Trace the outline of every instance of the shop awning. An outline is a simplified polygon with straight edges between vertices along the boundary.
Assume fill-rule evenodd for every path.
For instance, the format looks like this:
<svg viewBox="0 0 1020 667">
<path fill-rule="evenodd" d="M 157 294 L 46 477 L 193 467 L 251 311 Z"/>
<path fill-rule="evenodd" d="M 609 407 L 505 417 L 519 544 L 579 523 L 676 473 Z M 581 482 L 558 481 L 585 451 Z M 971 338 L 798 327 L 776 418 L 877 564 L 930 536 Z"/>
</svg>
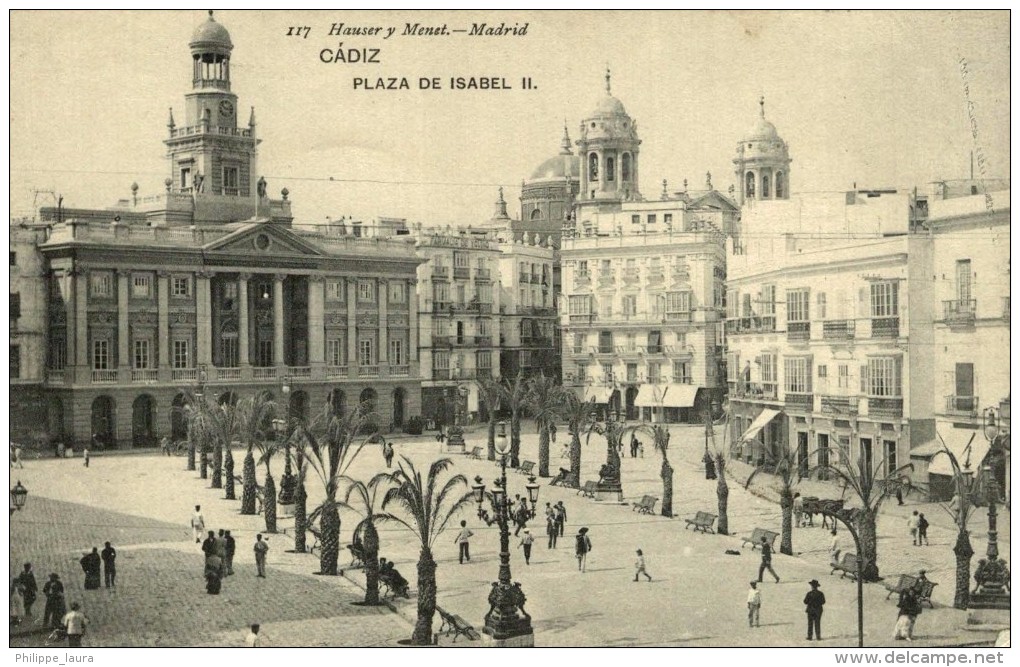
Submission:
<svg viewBox="0 0 1020 667">
<path fill-rule="evenodd" d="M 662 403 L 664 407 L 685 408 L 689 408 L 694 406 L 696 396 L 700 387 L 692 385 L 675 384 L 669 384 Z"/>
<path fill-rule="evenodd" d="M 769 409 L 763 409 L 761 413 L 753 420 L 750 426 L 740 437 L 740 441 L 748 441 L 753 440 L 764 427 L 779 415 L 782 411 Z"/>
<path fill-rule="evenodd" d="M 980 430 L 968 429 L 947 428 L 938 430 L 946 446 L 956 458 L 959 465 L 964 468 L 969 461 L 971 471 L 978 472 L 989 450 L 990 445 Z M 949 476 L 953 476 L 953 468 L 949 456 L 943 451 L 941 439 L 936 439 L 910 452 L 912 458 L 931 451 L 928 473 Z"/>
<path fill-rule="evenodd" d="M 664 390 L 664 386 L 660 386 L 649 384 L 642 384 L 634 401 L 634 406 L 645 407 L 660 407 Z"/>
<path fill-rule="evenodd" d="M 608 403 L 612 393 L 612 389 L 608 387 L 596 386 L 591 386 L 586 388 L 584 399 L 587 401 L 593 398 L 596 404 L 606 404 Z"/>
</svg>

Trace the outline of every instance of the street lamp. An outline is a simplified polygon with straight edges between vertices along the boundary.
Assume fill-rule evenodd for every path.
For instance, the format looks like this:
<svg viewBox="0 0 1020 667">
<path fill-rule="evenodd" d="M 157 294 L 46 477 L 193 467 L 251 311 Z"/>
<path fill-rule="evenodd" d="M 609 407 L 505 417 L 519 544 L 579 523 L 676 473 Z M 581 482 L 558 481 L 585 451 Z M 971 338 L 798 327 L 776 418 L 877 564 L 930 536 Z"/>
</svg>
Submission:
<svg viewBox="0 0 1020 667">
<path fill-rule="evenodd" d="M 846 528 L 853 538 L 858 560 L 856 577 L 857 587 L 858 643 L 858 647 L 864 647 L 864 618 L 863 595 L 863 583 L 864 573 L 868 571 L 869 564 L 865 562 L 859 534 L 858 533 L 855 524 L 856 515 L 861 511 L 857 508 L 842 508 L 842 501 L 822 500 L 820 509 L 822 514 L 843 523 Z"/>
<path fill-rule="evenodd" d="M 13 516 L 14 512 L 19 511 L 24 508 L 27 498 L 28 493 L 27 489 L 23 486 L 19 480 L 13 488 L 9 492 L 9 497 L 10 503 L 9 510 L 9 516 Z"/>
<path fill-rule="evenodd" d="M 484 483 L 481 476 L 477 476 L 471 488 L 478 506 L 478 517 L 488 524 L 498 523 L 500 535 L 500 561 L 498 581 L 493 583 L 488 599 L 490 608 L 485 617 L 483 633 L 488 636 L 499 646 L 534 647 L 534 633 L 531 623 L 531 616 L 523 610 L 526 599 L 519 583 L 511 581 L 509 537 L 510 506 L 507 492 L 506 461 L 509 447 L 506 432 L 506 422 L 500 422 L 495 444 L 498 453 L 501 473 L 489 495 L 494 517 L 490 520 L 488 513 L 482 506 L 486 496 Z M 533 508 L 538 498 L 538 486 L 532 477 L 527 489 Z"/>
<path fill-rule="evenodd" d="M 536 517 L 536 507 L 539 495 L 540 486 L 536 481 L 536 476 L 529 476 L 529 482 L 525 486 L 531 506 L 531 518 Z"/>
<path fill-rule="evenodd" d="M 294 503 L 294 496 L 296 488 L 296 477 L 292 474 L 291 451 L 291 440 L 287 435 L 287 421 L 283 419 L 276 419 L 273 423 L 277 436 L 285 438 L 285 468 L 280 483 L 280 489 L 278 500 L 281 505 L 289 505 Z M 287 404 L 287 413 L 290 417 L 290 404 L 288 399 L 291 389 L 291 376 L 283 376 L 281 390 Z"/>
<path fill-rule="evenodd" d="M 984 410 L 984 435 L 991 446 L 981 470 L 988 504 L 988 542 L 986 558 L 980 560 L 974 574 L 976 585 L 970 596 L 969 607 L 983 609 L 1010 609 L 1009 572 L 1006 562 L 999 558 L 997 542 L 997 514 L 998 486 L 996 478 L 996 468 L 1004 452 L 1006 435 L 1000 430 L 999 418 L 1001 414 L 993 407 Z"/>
</svg>

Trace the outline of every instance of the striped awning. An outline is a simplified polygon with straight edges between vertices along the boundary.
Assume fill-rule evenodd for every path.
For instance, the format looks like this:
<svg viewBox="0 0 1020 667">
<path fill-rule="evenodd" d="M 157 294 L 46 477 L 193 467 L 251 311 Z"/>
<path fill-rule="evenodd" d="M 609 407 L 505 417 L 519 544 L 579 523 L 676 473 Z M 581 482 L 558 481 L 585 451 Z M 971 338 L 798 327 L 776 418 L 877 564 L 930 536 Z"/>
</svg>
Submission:
<svg viewBox="0 0 1020 667">
<path fill-rule="evenodd" d="M 740 436 L 740 441 L 748 441 L 753 440 L 764 427 L 781 413 L 779 410 L 763 409 L 761 413 L 753 420 L 749 428 Z"/>
<path fill-rule="evenodd" d="M 664 407 L 685 408 L 689 408 L 694 406 L 696 396 L 700 387 L 694 385 L 678 384 L 669 384 L 662 403 Z"/>
<path fill-rule="evenodd" d="M 634 405 L 640 407 L 657 407 L 661 405 L 662 397 L 664 393 L 664 387 L 650 384 L 642 384 L 634 401 Z"/>
<path fill-rule="evenodd" d="M 595 403 L 600 404 L 607 404 L 609 401 L 612 393 L 612 389 L 608 387 L 598 386 L 590 386 L 586 388 L 584 399 L 586 401 L 594 399 Z"/>
</svg>

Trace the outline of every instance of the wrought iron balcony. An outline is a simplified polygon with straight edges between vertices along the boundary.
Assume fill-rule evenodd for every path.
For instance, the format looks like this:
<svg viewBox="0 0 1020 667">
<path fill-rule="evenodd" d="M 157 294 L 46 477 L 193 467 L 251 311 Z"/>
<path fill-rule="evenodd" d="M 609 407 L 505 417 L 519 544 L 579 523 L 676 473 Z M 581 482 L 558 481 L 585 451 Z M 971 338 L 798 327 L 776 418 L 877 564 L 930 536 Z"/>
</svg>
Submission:
<svg viewBox="0 0 1020 667">
<path fill-rule="evenodd" d="M 796 393 L 786 392 L 785 397 L 785 403 L 787 407 L 810 411 L 813 409 L 813 401 L 814 395 L 810 393 Z"/>
<path fill-rule="evenodd" d="M 975 396 L 962 396 L 952 395 L 946 397 L 946 413 L 956 414 L 976 415 L 978 410 L 979 398 Z"/>
<path fill-rule="evenodd" d="M 466 280 L 470 278 L 470 267 L 453 267 L 453 275 L 454 279 L 461 279 Z"/>
<path fill-rule="evenodd" d="M 132 369 L 131 374 L 131 379 L 132 383 L 152 383 L 158 381 L 158 369 Z"/>
<path fill-rule="evenodd" d="M 903 398 L 874 397 L 868 397 L 868 410 L 869 416 L 876 417 L 899 418 L 903 417 Z"/>
<path fill-rule="evenodd" d="M 476 281 L 491 281 L 491 271 L 488 269 L 477 268 L 475 273 L 475 277 Z"/>
<path fill-rule="evenodd" d="M 893 317 L 871 318 L 872 332 L 872 338 L 899 338 L 899 316 Z"/>
<path fill-rule="evenodd" d="M 859 410 L 858 400 L 857 396 L 823 396 L 821 398 L 821 412 L 827 414 L 848 414 L 850 415 L 857 414 Z"/>
<path fill-rule="evenodd" d="M 807 342 L 810 338 L 811 326 L 810 322 L 788 322 L 787 327 L 787 337 L 788 341 Z"/>
<path fill-rule="evenodd" d="M 854 320 L 845 319 L 843 320 L 828 320 L 823 322 L 823 340 L 838 341 L 851 340 L 855 338 L 856 324 Z"/>
<path fill-rule="evenodd" d="M 452 337 L 448 335 L 432 335 L 432 347 L 450 347 L 452 344 Z"/>
<path fill-rule="evenodd" d="M 344 366 L 327 366 L 325 369 L 325 375 L 327 379 L 342 379 L 348 377 L 348 368 L 345 364 Z"/>
<path fill-rule="evenodd" d="M 944 313 L 944 320 L 951 326 L 973 326 L 976 318 L 976 299 L 970 299 L 968 300 L 957 300 L 943 301 Z"/>
<path fill-rule="evenodd" d="M 444 266 L 437 266 L 433 265 L 432 270 L 432 281 L 441 280 L 445 281 L 449 280 L 449 274 L 448 267 Z"/>
<path fill-rule="evenodd" d="M 665 320 L 673 322 L 691 322 L 692 318 L 692 315 L 690 311 L 678 311 L 674 312 L 665 312 Z"/>
<path fill-rule="evenodd" d="M 731 385 L 730 392 L 733 397 L 740 398 L 756 398 L 776 400 L 778 387 L 776 383 L 747 383 L 740 381 L 731 381 Z M 686 382 L 680 382 L 686 384 L 691 383 L 689 376 Z"/>
<path fill-rule="evenodd" d="M 92 370 L 92 384 L 105 384 L 116 383 L 118 378 L 118 372 L 115 370 Z"/>
</svg>

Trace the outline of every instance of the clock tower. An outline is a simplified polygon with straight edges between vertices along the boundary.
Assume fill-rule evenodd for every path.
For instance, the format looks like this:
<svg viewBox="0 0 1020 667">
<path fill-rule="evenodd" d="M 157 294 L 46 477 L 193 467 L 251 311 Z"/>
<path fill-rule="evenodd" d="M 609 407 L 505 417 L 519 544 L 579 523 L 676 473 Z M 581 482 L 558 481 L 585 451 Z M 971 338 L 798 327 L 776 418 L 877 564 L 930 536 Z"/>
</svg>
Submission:
<svg viewBox="0 0 1020 667">
<path fill-rule="evenodd" d="M 233 46 L 228 31 L 214 20 L 211 10 L 208 19 L 197 27 L 190 42 L 193 89 L 185 96 L 185 117 L 183 126 L 177 126 L 171 111 L 168 123 L 169 136 L 166 141 L 171 165 L 170 181 L 173 192 L 193 194 L 197 203 L 201 198 L 210 203 L 212 198 L 230 198 L 234 201 L 256 203 L 255 172 L 258 140 L 255 136 L 255 120 L 253 108 L 247 127 L 239 127 L 237 97 L 230 89 L 230 56 Z"/>
</svg>

